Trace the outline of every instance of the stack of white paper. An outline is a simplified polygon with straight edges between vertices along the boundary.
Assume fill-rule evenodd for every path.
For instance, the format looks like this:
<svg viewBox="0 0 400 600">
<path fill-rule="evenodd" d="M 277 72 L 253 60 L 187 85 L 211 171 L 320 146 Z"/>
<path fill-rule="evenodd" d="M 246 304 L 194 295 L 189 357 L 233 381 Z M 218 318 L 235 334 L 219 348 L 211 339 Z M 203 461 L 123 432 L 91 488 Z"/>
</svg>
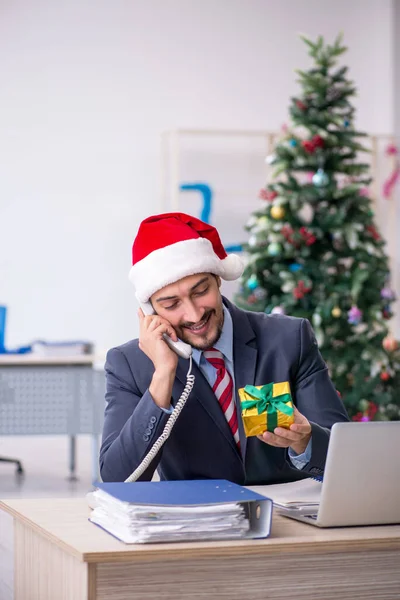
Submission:
<svg viewBox="0 0 400 600">
<path fill-rule="evenodd" d="M 88 502 L 93 510 L 90 520 L 125 543 L 168 542 L 176 541 L 240 539 L 245 537 L 254 538 L 266 537 L 270 532 L 272 509 L 272 501 L 241 486 L 225 480 L 191 480 L 187 481 L 168 481 L 123 483 L 119 482 L 99 483 L 96 491 L 88 495 Z"/>
<path fill-rule="evenodd" d="M 36 341 L 32 343 L 32 352 L 33 354 L 45 357 L 59 357 L 83 355 L 90 353 L 92 346 L 89 342 L 73 341 L 55 342 Z"/>
<path fill-rule="evenodd" d="M 90 520 L 100 526 L 125 543 L 135 543 L 213 539 L 231 539 L 241 537 L 249 530 L 249 522 L 243 506 L 235 503 L 220 505 L 198 506 L 133 506 L 128 503 L 112 499 L 99 489 L 94 495 L 98 505 L 91 514 Z"/>
<path fill-rule="evenodd" d="M 320 500 L 322 486 L 322 482 L 311 478 L 307 478 L 289 483 L 255 486 L 249 486 L 249 489 L 257 493 L 264 495 L 272 500 L 275 506 L 287 508 L 306 509 L 318 507 Z"/>
</svg>

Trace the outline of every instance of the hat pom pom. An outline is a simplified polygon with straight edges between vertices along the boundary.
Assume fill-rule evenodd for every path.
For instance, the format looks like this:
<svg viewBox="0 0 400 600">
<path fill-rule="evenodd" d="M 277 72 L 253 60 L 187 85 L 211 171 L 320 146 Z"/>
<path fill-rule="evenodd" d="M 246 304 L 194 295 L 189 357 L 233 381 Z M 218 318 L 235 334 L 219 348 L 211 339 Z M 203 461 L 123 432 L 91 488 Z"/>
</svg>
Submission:
<svg viewBox="0 0 400 600">
<path fill-rule="evenodd" d="M 244 262 L 241 257 L 235 254 L 228 254 L 221 262 L 222 270 L 221 277 L 226 280 L 234 280 L 240 277 L 244 270 Z"/>
</svg>

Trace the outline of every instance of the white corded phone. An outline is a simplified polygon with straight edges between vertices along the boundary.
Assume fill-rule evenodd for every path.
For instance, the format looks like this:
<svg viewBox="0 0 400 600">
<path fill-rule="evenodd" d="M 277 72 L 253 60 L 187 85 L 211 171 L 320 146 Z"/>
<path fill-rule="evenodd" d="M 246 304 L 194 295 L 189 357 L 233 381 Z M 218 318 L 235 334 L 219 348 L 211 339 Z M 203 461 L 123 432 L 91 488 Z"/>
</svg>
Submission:
<svg viewBox="0 0 400 600">
<path fill-rule="evenodd" d="M 164 340 L 172 350 L 176 352 L 181 357 L 189 360 L 189 368 L 186 377 L 186 384 L 181 396 L 167 422 L 162 433 L 136 470 L 124 481 L 127 482 L 132 482 L 137 480 L 148 467 L 163 445 L 168 438 L 174 425 L 188 398 L 195 382 L 195 376 L 191 373 L 192 367 L 192 349 L 190 345 L 179 340 L 174 342 L 167 334 L 163 335 Z M 140 304 L 144 314 L 150 315 L 154 313 L 149 304 L 146 305 Z"/>
<path fill-rule="evenodd" d="M 190 345 L 178 340 L 177 342 L 173 341 L 170 337 L 164 334 L 164 340 L 178 355 L 189 360 L 189 366 L 186 378 L 186 384 L 179 400 L 176 405 L 167 422 L 161 435 L 156 441 L 151 449 L 140 464 L 135 470 L 125 481 L 127 483 L 136 481 L 148 467 L 168 438 L 174 425 L 180 414 L 192 390 L 195 380 L 195 376 L 191 373 L 192 367 L 192 349 Z M 96 492 L 89 492 L 86 496 L 90 508 L 94 509 L 97 505 L 96 496 Z M 141 308 L 146 315 L 154 314 L 154 311 L 150 310 L 151 306 L 150 304 L 146 306 L 141 304 Z"/>
</svg>

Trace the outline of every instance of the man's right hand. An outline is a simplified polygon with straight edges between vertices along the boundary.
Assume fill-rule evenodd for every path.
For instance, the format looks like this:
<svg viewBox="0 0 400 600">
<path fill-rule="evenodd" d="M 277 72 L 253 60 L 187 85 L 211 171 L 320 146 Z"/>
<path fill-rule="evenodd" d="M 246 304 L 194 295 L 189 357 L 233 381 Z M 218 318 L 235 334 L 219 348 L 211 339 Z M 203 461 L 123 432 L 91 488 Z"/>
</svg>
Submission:
<svg viewBox="0 0 400 600">
<path fill-rule="evenodd" d="M 178 355 L 172 351 L 163 338 L 163 334 L 167 334 L 174 342 L 178 339 L 175 331 L 169 322 L 156 314 L 152 315 L 144 315 L 142 309 L 138 309 L 138 313 L 140 325 L 139 340 L 139 347 L 148 357 L 153 363 L 155 370 L 149 389 L 151 395 L 154 401 L 159 407 L 168 409 L 170 406 L 171 395 L 178 361 Z"/>
<path fill-rule="evenodd" d="M 149 358 L 153 363 L 155 370 L 167 373 L 171 372 L 175 373 L 178 361 L 178 357 L 176 353 L 172 351 L 163 338 L 163 334 L 167 334 L 174 342 L 178 339 L 175 331 L 170 323 L 165 319 L 156 314 L 152 315 L 145 315 L 140 307 L 138 311 L 140 324 L 139 341 L 139 347 Z"/>
</svg>

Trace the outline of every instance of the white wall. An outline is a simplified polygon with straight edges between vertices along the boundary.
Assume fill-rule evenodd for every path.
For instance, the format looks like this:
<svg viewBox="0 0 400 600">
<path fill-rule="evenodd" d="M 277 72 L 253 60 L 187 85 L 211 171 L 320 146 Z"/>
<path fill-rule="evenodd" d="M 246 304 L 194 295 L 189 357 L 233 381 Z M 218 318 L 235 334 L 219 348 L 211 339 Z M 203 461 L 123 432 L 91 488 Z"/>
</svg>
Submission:
<svg viewBox="0 0 400 600">
<path fill-rule="evenodd" d="M 392 4 L 390 0 L 126 0 L 0 1 L 0 302 L 10 306 L 7 341 L 9 347 L 36 339 L 84 338 L 94 340 L 100 351 L 133 337 L 137 332 L 134 296 L 127 278 L 131 244 L 140 219 L 158 210 L 159 136 L 163 129 L 174 127 L 223 127 L 277 129 L 286 119 L 289 96 L 296 91 L 294 68 L 309 64 L 298 31 L 314 37 L 320 33 L 331 39 L 342 29 L 350 49 L 346 59 L 359 88 L 359 126 L 371 132 L 386 133 L 393 130 Z"/>
</svg>

